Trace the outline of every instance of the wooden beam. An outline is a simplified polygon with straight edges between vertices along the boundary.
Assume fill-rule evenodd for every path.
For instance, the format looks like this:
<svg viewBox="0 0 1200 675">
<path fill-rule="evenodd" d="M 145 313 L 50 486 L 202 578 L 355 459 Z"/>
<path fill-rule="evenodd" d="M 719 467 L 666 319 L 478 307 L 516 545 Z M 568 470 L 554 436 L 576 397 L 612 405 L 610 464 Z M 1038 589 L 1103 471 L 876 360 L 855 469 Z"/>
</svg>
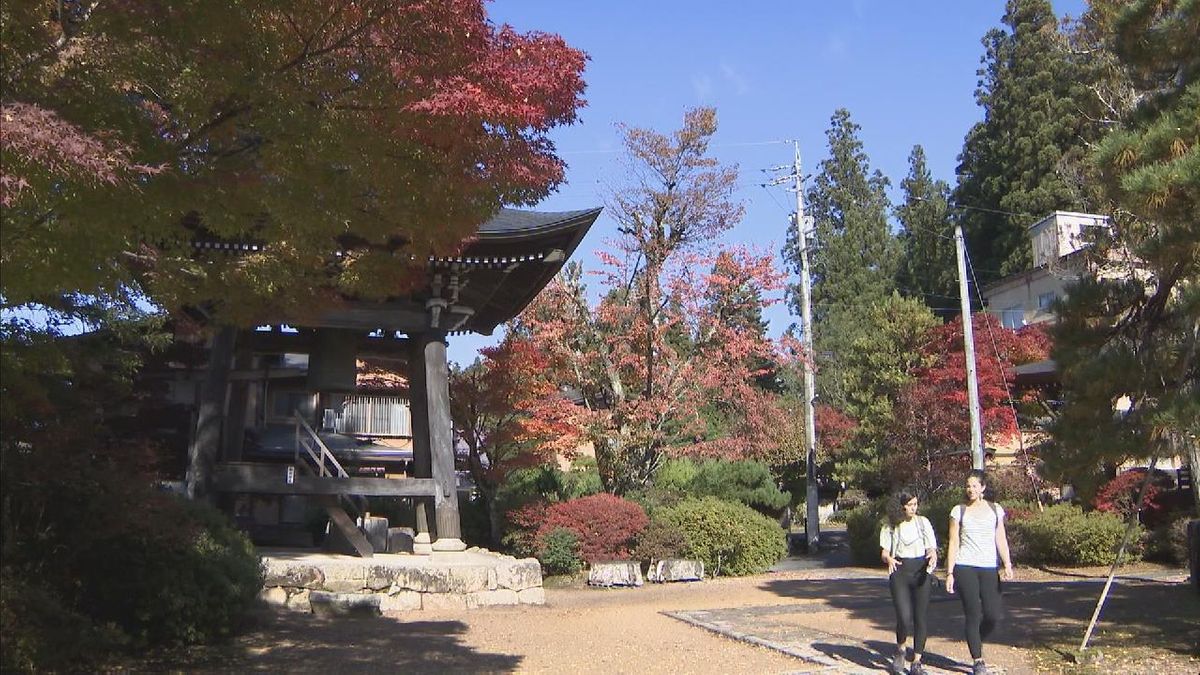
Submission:
<svg viewBox="0 0 1200 675">
<path fill-rule="evenodd" d="M 213 489 L 222 492 L 234 492 L 266 494 L 319 495 L 349 495 L 427 497 L 436 494 L 437 488 L 433 480 L 416 478 L 396 479 L 365 477 L 338 478 L 310 476 L 295 472 L 291 483 L 287 483 L 287 471 L 290 465 L 261 463 L 222 463 L 217 466 L 214 474 Z"/>
<path fill-rule="evenodd" d="M 286 333 L 278 331 L 245 331 L 239 336 L 239 340 L 247 345 L 254 353 L 265 354 L 294 353 L 308 354 L 312 351 L 314 343 L 313 330 L 305 330 L 294 333 Z M 408 352 L 408 338 L 396 338 L 391 336 L 379 337 L 369 337 L 366 329 L 357 340 L 356 353 L 359 357 L 406 357 Z"/>
</svg>

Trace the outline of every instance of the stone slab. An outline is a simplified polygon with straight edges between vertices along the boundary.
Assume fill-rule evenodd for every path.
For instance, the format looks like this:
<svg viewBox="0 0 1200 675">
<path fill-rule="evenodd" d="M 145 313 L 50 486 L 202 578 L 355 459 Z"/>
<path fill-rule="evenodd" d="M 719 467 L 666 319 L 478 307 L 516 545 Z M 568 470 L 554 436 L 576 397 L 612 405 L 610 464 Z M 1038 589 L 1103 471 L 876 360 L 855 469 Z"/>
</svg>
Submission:
<svg viewBox="0 0 1200 675">
<path fill-rule="evenodd" d="M 325 617 L 352 616 L 379 616 L 382 596 L 378 594 L 346 593 L 334 593 L 322 591 L 311 591 L 309 600 L 312 612 L 318 616 Z"/>
<path fill-rule="evenodd" d="M 594 562 L 589 569 L 588 584 L 594 586 L 608 587 L 617 586 L 640 586 L 644 584 L 639 562 L 635 561 Z"/>
<path fill-rule="evenodd" d="M 658 560 L 647 573 L 647 577 L 650 581 L 662 583 L 666 582 L 701 581 L 704 577 L 704 566 L 702 561 L 679 559 Z"/>
<path fill-rule="evenodd" d="M 261 550 L 267 579 L 263 593 L 273 601 L 273 606 L 309 610 L 331 616 L 369 610 L 329 596 L 366 596 L 378 598 L 373 602 L 378 612 L 395 612 L 422 609 L 457 610 L 488 606 L 544 603 L 540 565 L 535 559 L 520 559 L 480 549 L 436 553 L 429 556 L 394 554 L 377 554 L 369 559 L 311 551 Z"/>
</svg>

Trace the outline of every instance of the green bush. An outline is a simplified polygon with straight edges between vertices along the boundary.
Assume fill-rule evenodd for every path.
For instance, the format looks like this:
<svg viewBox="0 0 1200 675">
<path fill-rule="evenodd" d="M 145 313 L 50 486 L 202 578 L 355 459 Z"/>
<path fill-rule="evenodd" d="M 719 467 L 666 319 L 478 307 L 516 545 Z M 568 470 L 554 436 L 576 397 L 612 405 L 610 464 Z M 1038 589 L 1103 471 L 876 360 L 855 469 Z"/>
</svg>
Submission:
<svg viewBox="0 0 1200 675">
<path fill-rule="evenodd" d="M 920 500 L 920 513 L 928 518 L 934 530 L 939 549 L 939 558 L 944 561 L 948 548 L 948 539 L 950 516 L 950 511 L 963 501 L 963 490 L 959 486 L 932 493 Z"/>
<path fill-rule="evenodd" d="M 580 457 L 573 462 L 570 470 L 562 474 L 560 495 L 563 502 L 600 493 L 604 490 L 602 480 L 595 459 L 590 457 Z"/>
<path fill-rule="evenodd" d="M 1112 564 L 1126 527 L 1125 523 L 1117 516 L 1099 511 L 1085 512 L 1079 507 L 1071 504 L 1058 504 L 1050 507 L 1026 520 L 1009 523 L 1007 529 L 1011 545 L 1025 556 L 1025 562 L 1087 566 Z M 1126 551 L 1126 561 L 1138 560 L 1141 555 L 1141 543 L 1144 534 L 1139 526 Z"/>
<path fill-rule="evenodd" d="M 1147 537 L 1145 558 L 1171 564 L 1186 564 L 1188 560 L 1187 535 L 1187 524 L 1190 518 L 1185 514 L 1180 514 L 1176 518 L 1152 530 Z"/>
<path fill-rule="evenodd" d="M 122 646 L 128 640 L 118 628 L 96 626 L 89 618 L 62 606 L 60 596 L 8 573 L 4 573 L 0 582 L 0 672 L 10 673 L 15 672 L 97 670 L 104 654 Z"/>
<path fill-rule="evenodd" d="M 580 552 L 581 548 L 578 536 L 571 530 L 560 527 L 552 530 L 540 539 L 540 546 L 537 557 L 546 573 L 554 575 L 574 574 L 582 569 L 583 563 Z"/>
<path fill-rule="evenodd" d="M 681 531 L 687 543 L 688 555 L 702 561 L 712 575 L 739 576 L 763 572 L 786 554 L 785 533 L 776 522 L 743 504 L 725 501 L 712 497 L 686 499 L 675 506 L 662 508 L 656 515 L 665 523 Z"/>
<path fill-rule="evenodd" d="M 688 553 L 686 536 L 674 525 L 665 521 L 660 517 L 652 517 L 649 525 L 639 537 L 638 542 L 633 551 L 633 557 L 645 564 L 659 560 L 685 557 Z"/>
<path fill-rule="evenodd" d="M 698 462 L 685 458 L 667 460 L 655 474 L 654 486 L 659 490 L 691 497 L 713 496 L 726 501 L 738 501 L 766 514 L 776 514 L 790 503 L 791 495 L 779 489 L 769 467 L 759 462 L 745 460 L 733 461 L 709 459 Z"/>
<path fill-rule="evenodd" d="M 87 614 L 101 622 L 111 622 L 123 628 L 137 642 L 148 644 L 186 644 L 204 642 L 226 636 L 237 630 L 263 587 L 262 565 L 249 540 L 220 513 L 208 507 L 166 496 L 167 501 L 152 527 L 127 529 L 94 542 L 81 570 L 81 606 Z"/>
<path fill-rule="evenodd" d="M 879 533 L 885 518 L 887 498 L 880 498 L 852 509 L 846 515 L 847 534 L 853 561 L 861 565 L 880 565 Z"/>
</svg>

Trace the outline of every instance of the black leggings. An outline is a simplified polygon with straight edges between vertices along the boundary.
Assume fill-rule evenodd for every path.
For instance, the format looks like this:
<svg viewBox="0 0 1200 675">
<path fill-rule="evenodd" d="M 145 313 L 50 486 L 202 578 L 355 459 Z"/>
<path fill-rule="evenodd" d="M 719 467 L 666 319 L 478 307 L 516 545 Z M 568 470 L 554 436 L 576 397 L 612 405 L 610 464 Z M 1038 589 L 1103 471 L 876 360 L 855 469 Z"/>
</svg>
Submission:
<svg viewBox="0 0 1200 675">
<path fill-rule="evenodd" d="M 930 577 L 927 571 L 927 559 L 923 557 L 916 558 L 900 558 L 898 568 L 888 579 L 896 614 L 896 637 L 897 645 L 903 643 L 911 633 L 914 640 L 914 652 L 920 655 L 924 651 L 927 634 L 927 616 L 931 588 Z"/>
<path fill-rule="evenodd" d="M 977 660 L 982 658 L 982 641 L 990 635 L 997 626 L 1002 612 L 1002 605 L 998 569 L 960 565 L 955 565 L 954 570 L 956 592 L 961 600 L 965 616 L 965 635 L 972 658 Z"/>
</svg>

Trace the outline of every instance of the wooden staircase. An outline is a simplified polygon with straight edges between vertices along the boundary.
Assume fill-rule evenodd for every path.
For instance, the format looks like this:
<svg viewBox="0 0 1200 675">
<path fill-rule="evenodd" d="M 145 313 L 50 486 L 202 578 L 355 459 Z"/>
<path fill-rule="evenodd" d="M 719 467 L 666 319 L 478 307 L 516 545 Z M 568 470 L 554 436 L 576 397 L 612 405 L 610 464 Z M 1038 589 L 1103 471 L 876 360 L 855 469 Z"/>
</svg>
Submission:
<svg viewBox="0 0 1200 675">
<path fill-rule="evenodd" d="M 347 473 L 317 434 L 297 411 L 295 415 L 296 431 L 296 441 L 294 461 L 296 467 L 318 477 L 327 478 L 350 478 Z M 360 495 L 323 495 L 320 500 L 330 519 L 331 525 L 358 556 L 366 558 L 373 556 L 373 548 L 361 530 L 347 512 L 347 506 L 359 516 L 365 515 L 366 499 Z"/>
</svg>

